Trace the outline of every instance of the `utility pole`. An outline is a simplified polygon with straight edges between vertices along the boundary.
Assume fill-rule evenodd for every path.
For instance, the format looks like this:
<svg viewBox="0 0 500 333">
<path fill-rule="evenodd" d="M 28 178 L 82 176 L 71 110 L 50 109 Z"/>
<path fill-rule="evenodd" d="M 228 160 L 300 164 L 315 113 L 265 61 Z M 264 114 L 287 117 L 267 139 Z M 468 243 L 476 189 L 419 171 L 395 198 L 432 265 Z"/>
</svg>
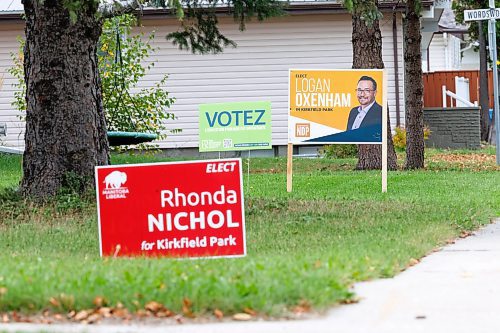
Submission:
<svg viewBox="0 0 500 333">
<path fill-rule="evenodd" d="M 497 58 L 496 33 L 496 19 L 500 19 L 500 9 L 495 8 L 495 0 L 489 0 L 489 9 L 465 10 L 464 13 L 464 21 L 469 21 L 488 20 L 488 33 L 490 53 L 493 65 L 494 113 L 496 138 L 495 140 L 496 148 L 496 164 L 500 166 L 500 129 L 499 94 Z"/>
<path fill-rule="evenodd" d="M 496 145 L 496 161 L 497 165 L 500 165 L 500 132 L 499 97 L 499 93 L 497 59 L 496 30 L 496 20 L 497 19 L 493 18 L 489 20 L 490 51 L 492 56 L 493 68 L 494 92 L 494 113 L 495 127 L 496 137 L 495 141 Z M 490 9 L 495 9 L 495 0 L 489 0 Z"/>
</svg>

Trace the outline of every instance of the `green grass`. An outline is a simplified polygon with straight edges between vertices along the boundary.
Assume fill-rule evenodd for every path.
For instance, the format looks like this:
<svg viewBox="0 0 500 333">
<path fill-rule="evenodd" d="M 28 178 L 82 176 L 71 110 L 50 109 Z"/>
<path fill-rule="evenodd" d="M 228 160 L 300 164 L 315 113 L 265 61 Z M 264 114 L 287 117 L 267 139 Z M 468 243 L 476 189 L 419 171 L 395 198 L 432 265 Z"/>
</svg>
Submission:
<svg viewBox="0 0 500 333">
<path fill-rule="evenodd" d="M 20 156 L 16 155 L 9 155 L 0 153 L 0 188 L 11 187 L 18 184 L 21 177 L 21 169 L 22 169 Z"/>
<path fill-rule="evenodd" d="M 49 308 L 55 311 L 92 308 L 95 296 L 103 296 L 111 306 L 121 303 L 131 310 L 142 308 L 149 301 L 156 300 L 175 312 L 181 312 L 184 298 L 191 300 L 196 314 L 206 314 L 217 308 L 228 314 L 251 308 L 262 314 L 282 315 L 296 305 L 307 303 L 319 310 L 353 298 L 348 288 L 353 282 L 394 275 L 406 267 L 413 258 L 419 258 L 463 233 L 475 229 L 500 215 L 500 169 L 491 162 L 491 152 L 486 152 L 489 157 L 471 165 L 455 164 L 455 159 L 439 161 L 422 171 L 398 171 L 389 173 L 387 194 L 381 193 L 380 171 L 352 171 L 356 160 L 301 159 L 294 161 L 294 188 L 292 193 L 286 193 L 286 160 L 282 158 L 252 158 L 250 179 L 244 176 L 248 256 L 236 259 L 185 260 L 130 258 L 99 258 L 96 210 L 92 194 L 82 199 L 69 195 L 62 196 L 52 203 L 41 207 L 23 201 L 5 188 L 17 186 L 20 176 L 20 158 L 0 155 L 0 188 L 4 188 L 0 196 L 0 312 L 13 310 L 31 312 Z M 166 160 L 152 157 L 122 155 L 113 157 L 113 164 Z M 455 152 L 431 151 L 430 155 L 451 154 Z M 467 152 L 467 157 L 478 154 Z"/>
</svg>

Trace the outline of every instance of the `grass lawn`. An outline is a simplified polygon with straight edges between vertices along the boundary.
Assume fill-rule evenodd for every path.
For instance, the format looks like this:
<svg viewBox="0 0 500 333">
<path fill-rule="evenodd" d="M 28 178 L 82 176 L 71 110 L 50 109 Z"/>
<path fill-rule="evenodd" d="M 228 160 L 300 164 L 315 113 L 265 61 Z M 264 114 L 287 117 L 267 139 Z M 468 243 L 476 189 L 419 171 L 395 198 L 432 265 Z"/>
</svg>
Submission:
<svg viewBox="0 0 500 333">
<path fill-rule="evenodd" d="M 21 200 L 8 188 L 14 188 L 21 177 L 20 157 L 0 155 L 0 296 L 0 312 L 16 311 L 28 314 L 45 310 L 63 313 L 73 310 L 92 309 L 105 305 L 140 314 L 155 301 L 172 311 L 187 316 L 212 315 L 216 309 L 227 315 L 243 311 L 265 315 L 281 316 L 298 309 L 321 309 L 354 299 L 348 287 L 356 281 L 392 276 L 438 247 L 489 222 L 500 215 L 500 168 L 495 165 L 494 149 L 476 152 L 427 151 L 426 170 L 389 172 L 388 193 L 382 194 L 380 171 L 352 171 L 356 161 L 352 159 L 302 159 L 294 161 L 294 191 L 286 193 L 286 158 L 255 158 L 251 160 L 250 177 L 244 176 L 248 256 L 236 259 L 182 260 L 132 258 L 100 258 L 94 194 L 82 199 L 72 195 L 62 195 L 52 204 L 39 207 Z M 154 157 L 120 155 L 113 157 L 113 164 L 159 161 Z"/>
</svg>

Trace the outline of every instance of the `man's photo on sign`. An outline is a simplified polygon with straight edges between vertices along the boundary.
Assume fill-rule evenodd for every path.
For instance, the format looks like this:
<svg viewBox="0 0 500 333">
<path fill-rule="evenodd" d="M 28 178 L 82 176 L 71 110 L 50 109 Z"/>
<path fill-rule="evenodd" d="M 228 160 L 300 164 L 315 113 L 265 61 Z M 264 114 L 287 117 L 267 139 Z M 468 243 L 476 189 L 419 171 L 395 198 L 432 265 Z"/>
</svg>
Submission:
<svg viewBox="0 0 500 333">
<path fill-rule="evenodd" d="M 352 108 L 349 114 L 346 130 L 353 130 L 364 129 L 364 132 L 368 131 L 366 134 L 374 135 L 380 137 L 382 129 L 382 106 L 376 102 L 377 90 L 377 83 L 371 76 L 362 76 L 358 81 L 356 91 L 356 95 L 359 102 L 359 106 Z"/>
</svg>

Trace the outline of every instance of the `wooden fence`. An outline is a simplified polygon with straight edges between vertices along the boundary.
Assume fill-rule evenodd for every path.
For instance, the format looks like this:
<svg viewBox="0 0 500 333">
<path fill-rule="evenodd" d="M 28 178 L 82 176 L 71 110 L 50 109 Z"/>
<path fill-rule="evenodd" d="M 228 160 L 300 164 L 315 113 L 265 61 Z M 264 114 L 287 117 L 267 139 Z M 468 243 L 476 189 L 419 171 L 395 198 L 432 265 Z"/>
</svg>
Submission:
<svg viewBox="0 0 500 333">
<path fill-rule="evenodd" d="M 456 76 L 469 78 L 469 82 L 470 98 L 471 102 L 477 101 L 479 103 L 479 70 L 458 70 L 456 71 L 445 71 L 424 73 L 423 77 L 424 89 L 424 107 L 442 107 L 443 102 L 442 93 L 442 86 L 445 85 L 448 90 L 455 93 L 455 78 Z M 488 71 L 489 83 L 488 87 L 489 93 L 490 108 L 493 108 L 493 78 L 492 71 Z M 449 97 L 447 105 L 450 106 Z"/>
</svg>

